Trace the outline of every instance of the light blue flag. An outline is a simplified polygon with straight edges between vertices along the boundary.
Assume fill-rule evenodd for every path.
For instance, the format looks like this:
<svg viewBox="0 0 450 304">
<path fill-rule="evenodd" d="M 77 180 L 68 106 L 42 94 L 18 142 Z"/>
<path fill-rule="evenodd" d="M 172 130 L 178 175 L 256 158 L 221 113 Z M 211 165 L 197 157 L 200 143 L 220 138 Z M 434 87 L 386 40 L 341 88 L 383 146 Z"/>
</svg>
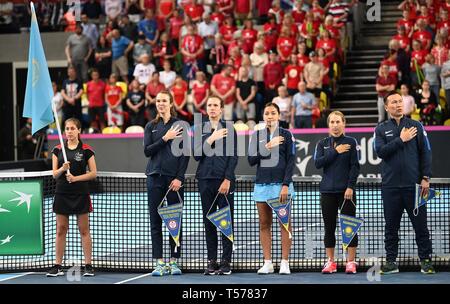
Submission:
<svg viewBox="0 0 450 304">
<path fill-rule="evenodd" d="M 356 235 L 358 231 L 361 227 L 364 221 L 362 218 L 358 218 L 351 216 L 341 214 L 339 217 L 340 224 L 342 236 L 342 244 L 345 250 L 347 248 L 353 239 Z"/>
<path fill-rule="evenodd" d="M 54 122 L 54 118 L 52 110 L 52 105 L 53 91 L 48 68 L 42 43 L 33 3 L 31 3 L 32 19 L 31 23 L 30 38 L 27 80 L 23 116 L 32 119 L 32 134 Z"/>
</svg>

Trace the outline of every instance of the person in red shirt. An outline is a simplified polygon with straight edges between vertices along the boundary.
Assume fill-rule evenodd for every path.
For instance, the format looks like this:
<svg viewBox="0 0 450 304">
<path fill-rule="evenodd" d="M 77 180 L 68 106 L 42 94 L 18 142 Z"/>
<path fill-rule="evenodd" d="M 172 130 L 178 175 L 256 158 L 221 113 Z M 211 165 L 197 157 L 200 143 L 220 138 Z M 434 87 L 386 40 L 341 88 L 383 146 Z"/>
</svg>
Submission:
<svg viewBox="0 0 450 304">
<path fill-rule="evenodd" d="M 224 14 L 226 16 L 231 16 L 233 12 L 235 4 L 235 0 L 216 0 L 216 4 L 219 8 L 220 12 Z"/>
<path fill-rule="evenodd" d="M 176 7 L 176 5 L 175 0 L 159 0 L 158 3 L 157 11 L 157 15 L 165 20 L 169 20 L 172 16 Z"/>
<path fill-rule="evenodd" d="M 421 19 L 417 21 L 418 30 L 413 33 L 412 39 L 421 42 L 422 46 L 422 49 L 426 50 L 430 50 L 432 41 L 432 34 L 428 31 L 426 29 L 426 25 L 427 27 L 426 21 L 422 19 Z"/>
<path fill-rule="evenodd" d="M 222 26 L 225 20 L 225 15 L 221 12 L 219 7 L 215 4 L 213 6 L 213 11 L 210 17 L 212 21 L 216 22 L 219 28 Z"/>
<path fill-rule="evenodd" d="M 282 65 L 278 61 L 278 57 L 276 53 L 272 52 L 269 55 L 269 63 L 265 65 L 263 71 L 263 75 L 265 87 L 265 101 L 268 102 L 273 100 L 277 96 L 277 92 L 278 86 L 280 86 L 284 77 L 284 69 Z"/>
<path fill-rule="evenodd" d="M 236 83 L 235 79 L 231 75 L 233 67 L 228 65 L 224 65 L 220 74 L 214 75 L 211 82 L 211 92 L 223 100 L 225 104 L 224 109 L 224 120 L 232 120 L 235 101 L 235 97 Z"/>
<path fill-rule="evenodd" d="M 105 87 L 105 99 L 107 106 L 107 116 L 108 126 L 112 126 L 114 125 L 120 127 L 123 125 L 123 117 L 122 98 L 123 92 L 121 87 L 117 85 L 117 77 L 115 74 L 111 74 L 109 78 L 109 82 Z"/>
<path fill-rule="evenodd" d="M 205 75 L 206 74 L 200 71 L 196 73 L 196 79 L 193 83 L 191 94 L 192 102 L 188 104 L 188 109 L 191 114 L 197 113 L 201 113 L 206 116 L 205 105 L 207 100 L 210 94 L 210 87 Z"/>
<path fill-rule="evenodd" d="M 441 67 L 448 59 L 448 54 L 449 50 L 445 47 L 443 37 L 439 34 L 437 34 L 435 39 L 436 45 L 432 48 L 431 53 L 433 56 L 435 60 L 435 64 Z"/>
<path fill-rule="evenodd" d="M 303 9 L 303 1 L 296 1 L 294 5 L 294 8 L 291 13 L 293 18 L 294 18 L 295 23 L 298 25 L 304 22 L 306 14 L 306 13 Z"/>
<path fill-rule="evenodd" d="M 383 60 L 380 66 L 379 71 L 379 75 L 381 75 L 381 68 L 384 64 L 385 65 L 389 67 L 389 76 L 390 76 L 398 81 L 399 71 L 397 63 L 397 52 L 394 50 L 390 50 L 385 60 Z"/>
<path fill-rule="evenodd" d="M 145 95 L 146 103 L 145 101 L 146 107 L 146 116 L 149 121 L 153 120 L 156 116 L 157 113 L 156 108 L 156 95 L 162 91 L 166 90 L 165 85 L 159 81 L 159 72 L 155 71 L 152 75 L 152 77 L 150 81 L 147 85 Z"/>
<path fill-rule="evenodd" d="M 338 27 L 336 25 L 334 21 L 334 19 L 331 15 L 327 15 L 324 22 L 324 29 L 330 32 L 330 36 L 337 41 L 341 40 L 340 39 L 340 31 Z"/>
<path fill-rule="evenodd" d="M 326 30 L 321 31 L 320 39 L 317 41 L 316 46 L 316 52 L 318 49 L 322 49 L 326 52 L 326 56 L 327 58 L 329 63 L 332 64 L 337 61 L 336 60 L 336 56 L 337 44 L 335 40 L 330 37 L 330 33 Z"/>
<path fill-rule="evenodd" d="M 257 1 L 256 2 L 256 7 L 258 14 L 259 24 L 264 24 L 267 19 L 269 10 L 270 10 L 272 2 L 272 0 L 259 0 Z"/>
<path fill-rule="evenodd" d="M 314 15 L 315 19 L 321 22 L 324 20 L 325 16 L 325 10 L 321 7 L 319 2 L 318 0 L 314 0 L 312 3 L 312 8 L 311 10 Z"/>
<path fill-rule="evenodd" d="M 228 44 L 227 56 L 230 57 L 231 55 L 231 53 L 234 48 L 238 48 L 240 53 L 241 50 L 243 50 L 244 44 L 244 40 L 243 40 L 241 31 L 235 31 L 233 35 L 233 39 L 229 45 Z"/>
<path fill-rule="evenodd" d="M 427 26 L 432 27 L 430 28 L 435 29 L 436 27 L 436 23 L 434 15 L 432 15 L 430 14 L 426 5 L 421 5 L 420 8 L 420 15 L 417 17 L 416 22 L 420 21 L 418 20 L 423 20 L 426 22 Z"/>
<path fill-rule="evenodd" d="M 290 15 L 289 13 L 285 15 L 282 22 L 281 28 L 286 27 L 289 29 L 289 35 L 297 41 L 299 35 L 298 26 L 295 22 L 295 21 L 291 14 Z"/>
<path fill-rule="evenodd" d="M 398 41 L 400 45 L 400 48 L 404 49 L 405 51 L 409 53 L 410 49 L 410 45 L 411 41 L 409 37 L 406 34 L 406 30 L 404 26 L 402 26 L 397 29 L 398 31 L 397 35 L 393 36 L 392 40 L 393 39 Z"/>
<path fill-rule="evenodd" d="M 403 18 L 397 21 L 397 29 L 403 26 L 405 29 L 406 35 L 410 38 L 412 37 L 414 26 L 414 20 L 410 18 L 410 11 L 408 10 L 404 10 L 403 13 Z"/>
<path fill-rule="evenodd" d="M 440 13 L 440 20 L 437 24 L 436 29 L 438 32 L 443 28 L 447 28 L 448 29 L 450 28 L 449 13 L 447 10 L 443 9 L 442 9 Z"/>
<path fill-rule="evenodd" d="M 201 21 L 202 16 L 204 12 L 204 10 L 203 5 L 199 4 L 198 1 L 199 0 L 194 0 L 192 3 L 188 4 L 184 7 L 184 10 L 187 16 L 189 16 L 193 22 L 197 23 L 197 22 Z"/>
<path fill-rule="evenodd" d="M 238 20 L 242 21 L 247 19 L 251 19 L 252 15 L 253 7 L 253 1 L 251 0 L 235 0 L 235 16 L 236 20 Z"/>
<path fill-rule="evenodd" d="M 296 54 L 292 54 L 290 57 L 290 63 L 285 69 L 285 80 L 287 89 L 290 96 L 294 96 L 298 91 L 298 83 L 303 80 L 303 67 L 298 66 L 298 58 Z"/>
<path fill-rule="evenodd" d="M 273 0 L 272 5 L 268 12 L 269 15 L 272 14 L 276 17 L 276 22 L 277 24 L 281 24 L 282 20 L 284 17 L 284 11 L 281 9 L 279 0 Z"/>
<path fill-rule="evenodd" d="M 242 35 L 243 45 L 242 49 L 246 54 L 250 54 L 253 52 L 254 44 L 256 43 L 257 39 L 258 32 L 253 27 L 253 21 L 250 19 L 246 19 L 244 22 L 244 28 L 242 31 Z"/>
<path fill-rule="evenodd" d="M 404 0 L 398 7 L 399 9 L 403 11 L 405 10 L 409 11 L 409 18 L 415 22 L 415 21 L 417 17 L 417 12 L 419 9 L 418 4 L 416 0 Z"/>
<path fill-rule="evenodd" d="M 317 50 L 318 58 L 318 62 L 322 63 L 325 69 L 324 71 L 324 75 L 322 81 L 322 87 L 323 93 L 324 91 L 327 96 L 328 100 L 331 101 L 332 94 L 331 90 L 330 81 L 330 74 L 333 75 L 333 74 L 329 72 L 333 70 L 332 69 L 331 65 L 332 63 L 327 56 L 327 54 L 326 50 L 322 48 L 318 48 Z"/>
<path fill-rule="evenodd" d="M 264 39 L 264 43 L 266 47 L 266 49 L 274 51 L 276 51 L 276 46 L 279 34 L 279 27 L 277 23 L 276 22 L 276 18 L 272 13 L 269 17 L 268 21 L 265 25 L 264 23 L 263 29 L 265 34 Z"/>
<path fill-rule="evenodd" d="M 92 69 L 91 74 L 92 80 L 87 83 L 86 88 L 86 93 L 89 104 L 88 112 L 89 116 L 90 126 L 93 128 L 97 128 L 97 130 L 102 130 L 105 126 L 104 118 L 105 114 L 105 88 L 106 86 L 104 82 L 100 79 L 100 75 L 98 69 Z"/>
<path fill-rule="evenodd" d="M 219 28 L 219 32 L 222 36 L 224 45 L 228 47 L 233 40 L 233 35 L 237 30 L 236 26 L 234 25 L 233 18 L 232 16 L 228 16 L 225 20 L 223 25 Z"/>
<path fill-rule="evenodd" d="M 187 110 L 186 103 L 187 105 L 187 98 L 188 86 L 186 82 L 180 77 L 182 76 L 177 76 L 175 82 L 175 84 L 171 87 L 170 91 L 173 97 L 175 109 L 181 119 L 185 120 L 189 122 L 192 120 L 192 116 Z"/>
<path fill-rule="evenodd" d="M 419 82 L 418 75 L 418 73 L 420 73 L 422 65 L 425 63 L 428 52 L 427 50 L 423 50 L 419 41 L 415 40 L 412 42 L 412 46 L 413 50 L 411 54 L 411 76 L 412 86 L 418 86 Z"/>
<path fill-rule="evenodd" d="M 204 47 L 203 40 L 200 36 L 195 33 L 194 25 L 189 25 L 187 28 L 187 35 L 183 39 L 181 47 L 181 52 L 183 56 L 183 66 L 182 75 L 184 79 L 193 80 L 195 77 L 195 72 L 199 70 L 205 71 L 203 56 Z"/>
<path fill-rule="evenodd" d="M 155 10 L 156 6 L 156 0 L 140 0 L 141 8 L 144 11 L 148 9 Z"/>
<path fill-rule="evenodd" d="M 300 42 L 298 45 L 297 61 L 299 66 L 302 68 L 302 73 L 305 66 L 310 60 L 308 55 L 306 55 L 307 50 L 306 43 L 304 42 Z"/>
<path fill-rule="evenodd" d="M 376 83 L 376 90 L 378 94 L 378 99 L 377 103 L 378 111 L 378 122 L 384 121 L 386 117 L 386 114 L 384 102 L 384 98 L 387 94 L 395 89 L 397 85 L 397 80 L 389 75 L 389 66 L 385 65 L 381 65 L 381 74 L 377 76 Z"/>
<path fill-rule="evenodd" d="M 450 14 L 450 0 L 446 0 L 444 1 L 446 2 L 441 4 L 441 8 L 447 10 Z"/>
<path fill-rule="evenodd" d="M 308 49 L 314 49 L 319 33 L 320 23 L 315 21 L 314 19 L 314 15 L 311 11 L 306 14 L 306 21 L 301 25 L 300 30 L 300 34 L 306 41 L 306 45 Z"/>
<path fill-rule="evenodd" d="M 174 10 L 173 15 L 169 20 L 169 30 L 170 38 L 174 46 L 178 49 L 179 47 L 179 39 L 181 31 L 181 27 L 182 28 L 184 24 L 184 20 L 182 16 L 180 15 L 180 11 L 178 10 Z"/>
<path fill-rule="evenodd" d="M 290 32 L 288 27 L 283 27 L 281 31 L 281 34 L 277 41 L 277 52 L 279 56 L 282 63 L 282 64 L 286 65 L 288 63 L 293 52 L 295 52 L 296 46 L 296 42 L 294 38 L 290 36 Z"/>
<path fill-rule="evenodd" d="M 230 49 L 230 55 L 226 62 L 226 64 L 233 66 L 233 70 L 231 74 L 232 77 L 236 79 L 237 79 L 238 73 L 239 70 L 242 64 L 242 56 L 239 47 L 234 47 Z"/>
</svg>

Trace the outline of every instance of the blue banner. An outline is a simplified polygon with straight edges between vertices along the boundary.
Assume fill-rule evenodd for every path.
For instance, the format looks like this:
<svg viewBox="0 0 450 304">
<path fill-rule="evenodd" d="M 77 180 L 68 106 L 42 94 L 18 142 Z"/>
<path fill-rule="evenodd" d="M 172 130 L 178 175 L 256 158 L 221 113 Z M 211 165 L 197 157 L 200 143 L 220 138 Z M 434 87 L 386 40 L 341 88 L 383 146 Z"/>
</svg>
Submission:
<svg viewBox="0 0 450 304">
<path fill-rule="evenodd" d="M 355 236 L 362 225 L 364 221 L 364 219 L 346 215 L 340 214 L 339 218 L 341 230 L 342 238 L 342 244 L 344 249 L 348 249 L 347 248 Z"/>
<path fill-rule="evenodd" d="M 232 222 L 231 210 L 229 206 L 222 208 L 215 212 L 207 215 L 207 218 L 232 242 L 234 242 L 234 235 L 233 231 Z"/>
<path fill-rule="evenodd" d="M 279 221 L 283 226 L 289 233 L 290 235 L 289 227 L 289 223 L 291 208 L 291 201 L 292 203 L 291 195 L 288 195 L 287 202 L 288 203 L 284 203 L 280 202 L 279 198 L 274 198 L 267 201 L 267 203 L 272 209 L 275 213 Z"/>
<path fill-rule="evenodd" d="M 171 236 L 175 242 L 178 247 L 180 246 L 180 242 L 179 238 L 181 229 L 181 224 L 183 204 L 179 203 L 159 208 L 158 211 L 159 214 L 167 228 Z"/>
</svg>

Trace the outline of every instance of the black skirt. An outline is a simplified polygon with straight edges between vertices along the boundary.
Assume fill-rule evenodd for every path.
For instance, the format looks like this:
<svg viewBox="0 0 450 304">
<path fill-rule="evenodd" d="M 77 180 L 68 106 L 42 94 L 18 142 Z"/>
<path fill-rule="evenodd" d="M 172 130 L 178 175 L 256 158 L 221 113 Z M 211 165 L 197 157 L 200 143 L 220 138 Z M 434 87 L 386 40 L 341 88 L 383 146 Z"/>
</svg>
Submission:
<svg viewBox="0 0 450 304">
<path fill-rule="evenodd" d="M 89 194 L 78 194 L 60 193 L 56 193 L 54 199 L 53 208 L 53 212 L 57 214 L 64 215 L 79 215 L 89 213 L 93 211 L 91 199 Z"/>
</svg>

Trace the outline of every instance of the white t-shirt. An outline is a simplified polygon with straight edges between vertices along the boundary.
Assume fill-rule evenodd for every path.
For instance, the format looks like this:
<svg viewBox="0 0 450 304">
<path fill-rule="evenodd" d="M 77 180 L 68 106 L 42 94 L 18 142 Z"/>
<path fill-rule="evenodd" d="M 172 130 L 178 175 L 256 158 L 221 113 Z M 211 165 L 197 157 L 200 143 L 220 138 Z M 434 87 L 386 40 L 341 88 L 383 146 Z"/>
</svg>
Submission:
<svg viewBox="0 0 450 304">
<path fill-rule="evenodd" d="M 214 38 L 209 38 L 206 36 L 213 36 L 217 34 L 218 32 L 218 26 L 216 22 L 212 21 L 208 24 L 204 22 L 202 22 L 197 25 L 198 33 L 204 40 L 204 46 L 205 50 L 209 50 L 213 48 L 215 44 L 215 42 Z"/>
<path fill-rule="evenodd" d="M 141 85 L 142 84 L 146 85 L 150 80 L 152 75 L 156 70 L 155 66 L 151 63 L 145 65 L 141 63 L 137 65 L 136 66 L 133 75 L 138 81 Z"/>
<path fill-rule="evenodd" d="M 123 7 L 123 0 L 105 0 L 105 12 L 106 14 L 110 19 L 114 19 L 121 14 Z"/>
<path fill-rule="evenodd" d="M 164 84 L 167 90 L 168 89 L 175 83 L 175 81 L 177 74 L 173 71 L 165 72 L 167 71 L 163 71 L 159 73 L 159 78 L 160 82 Z"/>
<path fill-rule="evenodd" d="M 281 115 L 280 119 L 281 121 L 290 122 L 291 104 L 291 97 L 281 98 L 283 97 L 277 96 L 279 97 L 275 97 L 272 102 L 278 105 L 280 109 Z"/>
</svg>

